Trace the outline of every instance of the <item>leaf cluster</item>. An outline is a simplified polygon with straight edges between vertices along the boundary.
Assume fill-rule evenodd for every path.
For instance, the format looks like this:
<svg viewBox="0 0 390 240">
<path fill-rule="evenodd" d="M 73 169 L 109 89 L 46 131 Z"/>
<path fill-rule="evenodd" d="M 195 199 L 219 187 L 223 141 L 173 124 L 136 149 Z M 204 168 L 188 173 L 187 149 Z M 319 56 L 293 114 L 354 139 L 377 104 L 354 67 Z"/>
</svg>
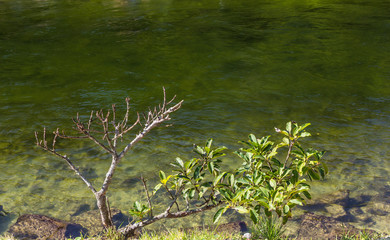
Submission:
<svg viewBox="0 0 390 240">
<path fill-rule="evenodd" d="M 209 139 L 204 146 L 193 145 L 196 157 L 186 161 L 180 158 L 176 158 L 175 162 L 171 164 L 173 172 L 170 176 L 161 171 L 159 172 L 160 182 L 155 186 L 151 196 L 155 195 L 162 188 L 171 200 L 171 206 L 175 204 L 179 212 L 180 199 L 186 203 L 185 210 L 189 211 L 190 207 L 200 208 L 207 205 L 215 207 L 220 205 L 224 206 L 216 211 L 212 221 L 217 222 L 224 213 L 230 208 L 249 215 L 255 224 L 260 224 L 263 213 L 269 218 L 275 215 L 283 219 L 285 224 L 292 215 L 292 210 L 295 206 L 305 204 L 306 199 L 311 199 L 310 190 L 310 181 L 323 179 L 328 172 L 327 165 L 321 160 L 325 152 L 312 149 L 304 149 L 299 141 L 312 135 L 305 130 L 310 124 L 299 125 L 294 122 L 287 122 L 285 130 L 275 129 L 281 138 L 280 142 L 271 141 L 269 136 L 258 138 L 253 134 L 249 135 L 248 140 L 239 142 L 245 146 L 233 153 L 242 160 L 242 165 L 233 171 L 222 171 L 220 167 L 221 157 L 225 156 L 226 147 L 212 147 L 213 140 Z M 135 203 L 130 213 L 142 219 L 146 214 L 152 211 L 150 203 L 149 208 L 145 205 Z"/>
<path fill-rule="evenodd" d="M 275 128 L 276 132 L 283 136 L 279 144 L 270 140 L 270 136 L 259 138 L 252 134 L 250 134 L 247 141 L 241 141 L 244 147 L 234 153 L 243 161 L 243 165 L 230 175 L 230 187 L 225 189 L 224 199 L 227 203 L 227 206 L 219 211 L 226 211 L 227 208 L 234 208 L 240 212 L 245 213 L 249 213 L 252 220 L 255 224 L 259 223 L 262 211 L 269 217 L 274 213 L 283 218 L 283 224 L 292 216 L 292 210 L 295 206 L 304 204 L 306 199 L 312 199 L 309 192 L 310 186 L 307 180 L 319 180 L 324 178 L 328 171 L 326 164 L 321 159 L 325 152 L 312 149 L 305 150 L 300 143 L 300 139 L 311 136 L 312 135 L 304 130 L 311 124 L 308 123 L 301 126 L 294 122 L 287 122 L 286 129 L 282 130 Z M 283 148 L 285 155 L 282 161 L 278 156 L 283 154 Z"/>
<path fill-rule="evenodd" d="M 170 164 L 173 168 L 173 172 L 171 175 L 167 175 L 164 171 L 160 171 L 159 174 L 160 181 L 154 188 L 152 194 L 148 200 L 156 194 L 160 190 L 165 191 L 170 199 L 172 205 L 176 205 L 178 211 L 181 210 L 180 203 L 184 202 L 186 212 L 193 206 L 200 208 L 208 205 L 215 206 L 221 204 L 220 199 L 218 196 L 220 185 L 223 181 L 223 177 L 228 173 L 224 172 L 221 173 L 219 164 L 221 161 L 219 158 L 225 155 L 223 152 L 227 147 L 220 147 L 213 149 L 212 144 L 213 140 L 209 139 L 203 147 L 195 145 L 193 149 L 197 156 L 196 157 L 186 161 L 178 157 L 174 160 L 176 161 Z M 136 202 L 130 211 L 130 214 L 140 219 L 144 217 L 146 213 L 151 212 L 151 208 Z"/>
</svg>

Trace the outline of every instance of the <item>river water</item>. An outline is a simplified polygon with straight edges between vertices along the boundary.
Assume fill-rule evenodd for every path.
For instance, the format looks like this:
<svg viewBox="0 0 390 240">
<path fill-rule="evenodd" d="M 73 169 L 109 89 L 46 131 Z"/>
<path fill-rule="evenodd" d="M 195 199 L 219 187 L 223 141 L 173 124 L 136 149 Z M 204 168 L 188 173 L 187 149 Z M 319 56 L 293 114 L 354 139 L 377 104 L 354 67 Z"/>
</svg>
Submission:
<svg viewBox="0 0 390 240">
<path fill-rule="evenodd" d="M 289 120 L 312 123 L 310 130 L 314 135 L 306 144 L 328 151 L 325 157 L 331 173 L 325 181 L 313 184 L 313 196 L 324 196 L 341 190 L 350 192 L 351 205 L 344 206 L 347 213 L 356 216 L 349 221 L 354 225 L 389 232 L 390 172 L 389 152 L 390 138 L 390 2 L 379 0 L 245 0 L 179 0 L 114 0 L 110 1 L 0 0 L 0 204 L 11 213 L 11 218 L 0 218 L 0 234 L 22 213 L 42 213 L 67 220 L 83 205 L 94 209 L 94 199 L 87 187 L 67 168 L 66 164 L 35 147 L 34 132 L 45 127 L 70 129 L 76 112 L 86 117 L 92 109 L 108 109 L 114 102 L 123 110 L 125 96 L 131 97 L 134 111 L 143 111 L 161 101 L 163 85 L 169 95 L 185 100 L 181 109 L 172 116 L 173 127 L 156 129 L 124 159 L 118 171 L 110 193 L 111 205 L 125 212 L 129 209 L 131 201 L 141 200 L 142 189 L 136 178 L 142 174 L 153 182 L 159 169 L 169 172 L 169 164 L 176 156 L 191 157 L 192 143 L 202 144 L 207 138 L 213 137 L 217 145 L 227 145 L 232 151 L 241 147 L 237 142 L 245 139 L 250 132 L 259 136 L 272 134 L 274 127 L 282 127 Z M 98 188 L 109 165 L 109 159 L 86 142 L 63 143 L 63 149 Z M 195 224 L 211 223 L 210 218 L 200 216 L 190 219 Z M 227 156 L 224 167 L 231 168 L 237 165 L 237 158 Z M 319 214 L 332 215 L 331 211 L 321 210 Z"/>
</svg>

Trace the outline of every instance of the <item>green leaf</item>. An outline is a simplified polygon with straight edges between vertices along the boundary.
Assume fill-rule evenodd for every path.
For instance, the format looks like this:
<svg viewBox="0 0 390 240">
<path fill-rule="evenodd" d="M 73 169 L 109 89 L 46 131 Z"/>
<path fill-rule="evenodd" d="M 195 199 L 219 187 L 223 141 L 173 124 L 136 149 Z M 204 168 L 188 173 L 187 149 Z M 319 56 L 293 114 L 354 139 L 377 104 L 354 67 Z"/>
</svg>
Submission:
<svg viewBox="0 0 390 240">
<path fill-rule="evenodd" d="M 179 165 L 180 167 L 184 168 L 184 164 L 181 158 L 177 157 L 176 160 L 176 161 Z"/>
<path fill-rule="evenodd" d="M 233 209 L 237 210 L 240 214 L 245 214 L 249 212 L 249 210 L 241 206 L 238 206 Z"/>
<path fill-rule="evenodd" d="M 229 189 L 220 189 L 219 191 L 220 193 L 226 200 L 231 201 L 232 198 L 230 193 L 231 193 Z"/>
<path fill-rule="evenodd" d="M 270 207 L 270 206 L 267 200 L 265 199 L 260 199 L 257 201 L 259 205 L 263 206 L 264 208 L 268 210 Z"/>
<path fill-rule="evenodd" d="M 162 183 L 158 184 L 154 187 L 153 194 L 153 195 L 161 188 L 162 184 L 160 184 Z"/>
<path fill-rule="evenodd" d="M 270 194 L 270 190 L 267 189 L 263 187 L 259 187 L 259 189 L 263 194 L 264 196 L 268 198 Z"/>
<path fill-rule="evenodd" d="M 292 127 L 292 122 L 290 121 L 291 122 L 287 122 L 286 125 L 286 131 L 289 133 L 291 133 Z"/>
<path fill-rule="evenodd" d="M 286 204 L 284 207 L 283 212 L 286 214 L 290 211 L 290 207 Z"/>
<path fill-rule="evenodd" d="M 202 186 L 200 192 L 199 193 L 199 197 L 202 198 L 209 188 L 207 187 Z"/>
<path fill-rule="evenodd" d="M 134 204 L 135 209 L 139 212 L 143 211 L 142 210 L 141 204 L 137 201 L 135 201 Z"/>
<path fill-rule="evenodd" d="M 213 222 L 214 224 L 217 223 L 220 218 L 227 209 L 227 207 L 223 208 L 222 208 L 218 210 L 215 214 L 213 218 Z"/>
<path fill-rule="evenodd" d="M 189 199 L 193 199 L 195 195 L 195 188 L 191 188 L 189 191 L 188 195 Z"/>
<path fill-rule="evenodd" d="M 227 147 L 223 146 L 221 147 L 217 147 L 219 148 L 214 149 L 214 156 L 217 156 L 217 153 L 221 153 L 220 152 L 227 149 Z"/>
<path fill-rule="evenodd" d="M 218 184 L 221 179 L 221 178 L 225 176 L 226 172 L 222 172 L 224 173 L 220 173 L 215 179 L 213 183 L 214 186 Z"/>
<path fill-rule="evenodd" d="M 303 124 L 301 127 L 300 125 L 300 130 L 303 130 L 307 127 L 311 125 L 311 123 L 307 123 Z"/>
<path fill-rule="evenodd" d="M 213 174 L 214 170 L 214 163 L 212 162 L 208 162 L 208 167 L 210 174 Z"/>
<path fill-rule="evenodd" d="M 318 173 L 317 173 L 312 169 L 311 168 L 308 172 L 308 174 L 312 179 L 316 180 L 320 180 L 320 177 Z"/>
<path fill-rule="evenodd" d="M 304 132 L 300 134 L 300 138 L 301 136 L 302 138 L 311 136 L 312 135 L 308 132 Z"/>
<path fill-rule="evenodd" d="M 251 183 L 247 180 L 249 179 L 244 178 L 240 178 L 235 181 L 238 183 L 240 183 L 246 185 L 250 184 Z"/>
<path fill-rule="evenodd" d="M 232 202 L 240 201 L 240 199 L 242 196 L 242 195 L 246 193 L 247 189 L 243 189 L 241 190 L 237 193 L 236 194 L 232 200 Z"/>
<path fill-rule="evenodd" d="M 206 148 L 207 146 L 210 150 L 213 140 L 211 137 L 209 140 L 208 138 L 208 141 L 206 143 Z"/>
<path fill-rule="evenodd" d="M 161 183 L 165 186 L 170 178 L 173 176 L 171 175 L 170 175 L 166 178 L 161 180 Z"/>
<path fill-rule="evenodd" d="M 257 224 L 259 221 L 259 215 L 252 209 L 250 209 L 250 217 L 254 224 Z"/>
<path fill-rule="evenodd" d="M 193 176 L 195 180 L 199 179 L 200 173 L 202 166 L 197 166 L 194 172 Z"/>
<path fill-rule="evenodd" d="M 307 191 L 303 191 L 302 193 L 304 194 L 306 198 L 311 199 L 312 198 L 309 192 Z"/>
<path fill-rule="evenodd" d="M 296 205 L 301 205 L 302 207 L 303 204 L 300 200 L 296 199 L 292 199 L 288 202 Z"/>
<path fill-rule="evenodd" d="M 235 179 L 233 174 L 230 174 L 229 181 L 230 181 L 230 185 L 233 187 L 235 183 Z"/>
<path fill-rule="evenodd" d="M 269 181 L 271 187 L 274 189 L 276 188 L 276 181 L 274 179 L 270 179 L 270 183 Z"/>
<path fill-rule="evenodd" d="M 283 131 L 279 132 L 287 137 L 290 137 L 289 133 L 285 130 L 281 130 Z"/>
<path fill-rule="evenodd" d="M 257 141 L 256 136 L 253 134 L 251 134 L 250 133 L 249 138 L 251 142 L 255 142 L 256 144 Z"/>
<path fill-rule="evenodd" d="M 200 147 L 196 145 L 194 147 L 194 152 L 202 156 L 205 154 L 205 151 Z"/>
<path fill-rule="evenodd" d="M 294 185 L 297 181 L 298 182 L 299 175 L 297 171 L 295 170 L 293 170 L 292 173 L 293 173 L 291 177 L 291 181 Z"/>
<path fill-rule="evenodd" d="M 160 179 L 163 180 L 167 177 L 166 176 L 164 172 L 160 170 L 159 175 Z"/>
</svg>

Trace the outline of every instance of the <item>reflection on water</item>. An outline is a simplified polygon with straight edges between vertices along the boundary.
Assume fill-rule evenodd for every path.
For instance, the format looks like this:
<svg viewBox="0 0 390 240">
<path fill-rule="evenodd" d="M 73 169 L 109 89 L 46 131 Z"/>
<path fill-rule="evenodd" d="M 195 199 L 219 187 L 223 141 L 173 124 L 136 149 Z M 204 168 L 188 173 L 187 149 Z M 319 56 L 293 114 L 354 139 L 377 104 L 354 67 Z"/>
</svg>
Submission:
<svg viewBox="0 0 390 240">
<path fill-rule="evenodd" d="M 124 211 L 129 208 L 129 201 L 139 200 L 143 188 L 134 180 L 141 174 L 155 181 L 158 168 L 168 171 L 169 163 L 177 156 L 190 157 L 192 143 L 200 143 L 210 137 L 234 150 L 240 146 L 236 143 L 252 132 L 259 136 L 271 133 L 274 126 L 280 127 L 292 119 L 313 124 L 311 131 L 317 134 L 310 141 L 316 148 L 328 150 L 326 157 L 332 173 L 327 180 L 314 186 L 312 195 L 325 196 L 338 190 L 349 190 L 351 199 L 365 199 L 363 205 L 346 207 L 354 224 L 389 232 L 387 208 L 390 168 L 389 157 L 390 89 L 390 34 L 389 3 L 380 1 L 261 1 L 167 1 L 163 0 L 137 1 L 18 1 L 0 0 L 0 169 L 0 204 L 15 216 L 25 213 L 40 213 L 66 219 L 87 205 L 94 209 L 94 198 L 80 180 L 60 161 L 35 148 L 33 132 L 45 126 L 49 129 L 70 128 L 72 118 L 77 111 L 86 116 L 91 109 L 109 108 L 112 102 L 123 109 L 125 96 L 131 96 L 133 111 L 142 111 L 148 106 L 158 103 L 161 98 L 161 88 L 165 85 L 169 94 L 185 100 L 182 109 L 174 115 L 174 127 L 160 129 L 150 134 L 122 163 L 114 181 L 110 196 L 112 205 Z M 89 145 L 81 142 L 64 145 L 76 163 L 96 184 L 100 184 L 110 161 Z M 197 215 L 195 224 L 210 223 L 209 219 Z M 228 157 L 226 166 L 236 165 L 236 158 Z M 328 212 L 319 210 L 323 215 L 335 212 L 328 207 Z M 8 221 L 1 224 L 0 231 L 4 231 Z"/>
</svg>

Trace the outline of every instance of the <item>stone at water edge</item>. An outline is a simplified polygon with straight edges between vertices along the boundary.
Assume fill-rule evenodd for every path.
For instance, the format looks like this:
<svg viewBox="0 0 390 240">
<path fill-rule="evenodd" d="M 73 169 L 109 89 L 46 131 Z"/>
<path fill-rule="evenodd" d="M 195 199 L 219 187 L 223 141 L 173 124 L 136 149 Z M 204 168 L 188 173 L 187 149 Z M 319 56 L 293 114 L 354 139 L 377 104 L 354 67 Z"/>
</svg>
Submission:
<svg viewBox="0 0 390 240">
<path fill-rule="evenodd" d="M 245 233 L 245 235 L 244 233 L 242 237 L 245 239 L 249 240 L 252 236 L 250 233 Z"/>
<path fill-rule="evenodd" d="M 16 223 L 9 228 L 8 232 L 12 235 L 17 238 L 28 239 L 36 239 L 57 240 L 61 240 L 66 239 L 72 237 L 77 237 L 86 234 L 87 230 L 83 228 L 80 224 L 76 224 L 64 221 L 43 215 L 26 214 L 19 217 Z"/>
</svg>

